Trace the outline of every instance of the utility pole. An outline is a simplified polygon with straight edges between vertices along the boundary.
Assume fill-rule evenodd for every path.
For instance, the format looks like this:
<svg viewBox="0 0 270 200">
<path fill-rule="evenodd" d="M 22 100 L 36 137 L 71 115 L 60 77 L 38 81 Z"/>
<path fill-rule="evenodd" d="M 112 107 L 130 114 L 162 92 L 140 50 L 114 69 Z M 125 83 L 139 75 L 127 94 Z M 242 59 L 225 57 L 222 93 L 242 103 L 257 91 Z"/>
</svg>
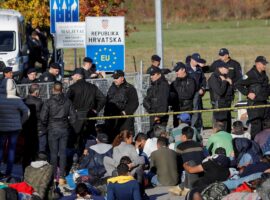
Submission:
<svg viewBox="0 0 270 200">
<path fill-rule="evenodd" d="M 160 68 L 163 68 L 164 59 L 163 54 L 163 42 L 162 25 L 162 0 L 155 0 L 155 8 L 156 26 L 156 46 L 157 56 L 158 54 L 161 58 Z"/>
</svg>

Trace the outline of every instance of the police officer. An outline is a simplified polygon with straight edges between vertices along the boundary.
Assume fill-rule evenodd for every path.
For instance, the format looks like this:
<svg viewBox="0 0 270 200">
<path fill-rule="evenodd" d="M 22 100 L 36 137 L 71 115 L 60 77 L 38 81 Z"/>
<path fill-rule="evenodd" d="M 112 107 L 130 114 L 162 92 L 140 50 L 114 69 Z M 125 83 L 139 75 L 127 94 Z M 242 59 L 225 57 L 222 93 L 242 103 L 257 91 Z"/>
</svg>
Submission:
<svg viewBox="0 0 270 200">
<path fill-rule="evenodd" d="M 30 68 L 27 72 L 27 78 L 25 77 L 22 79 L 21 84 L 29 84 L 36 83 L 38 82 L 36 69 L 34 68 Z"/>
<path fill-rule="evenodd" d="M 263 105 L 267 104 L 267 102 L 269 95 L 269 80 L 265 70 L 266 70 L 266 66 L 268 62 L 264 56 L 258 56 L 255 61 L 255 65 L 243 76 L 243 78 L 236 82 L 236 87 L 242 94 L 247 96 L 247 101 L 249 106 Z M 267 108 L 247 109 L 250 125 L 251 123 L 251 137 L 253 140 L 257 133 L 263 129 L 263 122 L 268 116 L 269 118 L 269 113 Z"/>
<path fill-rule="evenodd" d="M 136 89 L 130 84 L 125 80 L 125 73 L 121 70 L 116 70 L 112 76 L 114 80 L 111 86 L 108 91 L 107 95 L 107 99 L 104 112 L 104 116 L 133 115 L 139 105 L 137 93 Z M 134 132 L 134 118 L 124 118 L 120 119 L 114 119 L 106 120 L 106 127 L 110 132 L 109 138 L 111 142 L 118 133 L 122 130 L 129 130 Z"/>
<path fill-rule="evenodd" d="M 194 79 L 196 83 L 196 91 L 193 100 L 193 108 L 194 110 L 198 110 L 202 109 L 202 96 L 204 95 L 206 86 L 206 79 L 202 69 L 199 65 L 199 63 L 202 63 L 203 61 L 199 53 L 193 53 L 190 58 L 190 62 L 187 65 L 187 73 L 188 73 L 190 77 Z M 200 132 L 203 125 L 202 122 L 202 118 L 201 113 L 194 113 L 192 116 L 192 120 L 191 125 L 197 129 Z"/>
<path fill-rule="evenodd" d="M 227 67 L 228 67 L 229 71 L 227 75 L 227 77 L 231 79 L 234 87 L 234 85 L 237 80 L 241 79 L 242 75 L 242 70 L 240 65 L 237 61 L 232 59 L 229 54 L 229 50 L 225 48 L 221 48 L 219 51 L 219 59 L 213 62 L 211 66 L 210 67 L 210 71 L 215 72 L 215 69 L 219 67 L 220 65 L 220 63 L 226 63 Z"/>
<path fill-rule="evenodd" d="M 211 103 L 214 109 L 215 108 L 227 108 L 231 107 L 231 104 L 234 98 L 233 85 L 232 79 L 228 77 L 229 70 L 229 66 L 225 63 L 223 62 L 219 62 L 217 66 L 214 73 L 212 73 L 208 81 Z M 223 111 L 219 112 L 214 112 L 213 115 L 214 120 L 217 121 L 224 122 L 225 127 L 228 133 L 232 132 L 231 131 L 231 112 L 229 111 Z"/>
<path fill-rule="evenodd" d="M 172 106 L 173 111 L 189 111 L 193 109 L 193 101 L 196 89 L 196 85 L 195 80 L 188 75 L 186 67 L 184 63 L 180 62 L 178 62 L 174 68 L 174 70 L 176 73 L 176 77 L 175 81 L 172 82 L 170 86 L 170 99 Z M 179 119 L 178 121 L 177 116 L 176 114 L 174 117 L 174 127 L 177 127 L 179 123 Z"/>
<path fill-rule="evenodd" d="M 49 70 L 45 72 L 39 77 L 39 81 L 42 82 L 55 82 L 57 81 L 57 77 L 59 74 L 60 70 L 60 66 L 56 63 L 52 63 L 50 66 Z"/>
<path fill-rule="evenodd" d="M 161 60 L 161 57 L 157 55 L 152 55 L 151 58 L 151 65 L 147 70 L 147 74 L 150 74 L 150 71 L 152 67 L 155 67 L 159 68 Z"/>
<path fill-rule="evenodd" d="M 161 113 L 168 112 L 168 106 L 169 90 L 169 86 L 168 82 L 161 73 L 161 69 L 157 67 L 151 67 L 149 71 L 150 72 L 151 84 L 147 91 L 147 94 L 143 101 L 143 105 L 147 112 L 150 113 Z M 168 119 L 168 116 L 151 116 L 150 119 L 150 129 L 152 129 L 155 124 L 159 124 L 166 127 Z"/>
<path fill-rule="evenodd" d="M 75 132 L 79 135 L 78 143 L 79 147 L 84 147 L 84 144 L 90 135 L 95 135 L 95 121 L 91 120 L 85 120 L 86 118 L 93 117 L 97 116 L 97 113 L 101 111 L 105 104 L 106 99 L 102 92 L 93 84 L 85 81 L 83 77 L 84 73 L 82 69 L 80 68 L 74 70 L 72 78 L 75 83 L 68 88 L 67 97 L 71 100 L 76 111 L 78 117 L 78 121 L 74 125 Z"/>
<path fill-rule="evenodd" d="M 85 79 L 96 78 L 96 74 L 95 74 L 93 69 L 92 68 L 93 64 L 93 60 L 91 58 L 87 57 L 86 56 L 83 60 L 83 64 L 82 69 L 83 69 L 84 77 Z"/>
</svg>

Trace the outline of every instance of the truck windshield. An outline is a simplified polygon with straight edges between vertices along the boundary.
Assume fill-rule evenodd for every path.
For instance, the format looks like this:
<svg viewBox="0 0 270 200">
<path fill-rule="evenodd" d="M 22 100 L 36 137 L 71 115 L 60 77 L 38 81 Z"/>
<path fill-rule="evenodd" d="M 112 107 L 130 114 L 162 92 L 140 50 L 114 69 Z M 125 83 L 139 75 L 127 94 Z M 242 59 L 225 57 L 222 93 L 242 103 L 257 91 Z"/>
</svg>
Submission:
<svg viewBox="0 0 270 200">
<path fill-rule="evenodd" d="M 0 31 L 0 52 L 4 52 L 13 51 L 16 49 L 15 32 L 13 31 Z"/>
</svg>

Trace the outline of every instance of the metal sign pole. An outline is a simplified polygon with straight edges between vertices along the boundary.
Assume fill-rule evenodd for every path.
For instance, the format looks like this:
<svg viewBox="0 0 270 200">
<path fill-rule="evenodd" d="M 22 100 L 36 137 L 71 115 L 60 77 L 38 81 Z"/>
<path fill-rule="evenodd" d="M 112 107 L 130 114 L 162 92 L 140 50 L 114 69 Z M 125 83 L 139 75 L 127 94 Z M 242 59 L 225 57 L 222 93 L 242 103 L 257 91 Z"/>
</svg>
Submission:
<svg viewBox="0 0 270 200">
<path fill-rule="evenodd" d="M 162 0 L 155 0 L 155 7 L 156 25 L 156 49 L 157 53 L 161 58 L 160 68 L 163 68 L 164 61 L 163 52 L 163 43 L 162 26 Z"/>
</svg>

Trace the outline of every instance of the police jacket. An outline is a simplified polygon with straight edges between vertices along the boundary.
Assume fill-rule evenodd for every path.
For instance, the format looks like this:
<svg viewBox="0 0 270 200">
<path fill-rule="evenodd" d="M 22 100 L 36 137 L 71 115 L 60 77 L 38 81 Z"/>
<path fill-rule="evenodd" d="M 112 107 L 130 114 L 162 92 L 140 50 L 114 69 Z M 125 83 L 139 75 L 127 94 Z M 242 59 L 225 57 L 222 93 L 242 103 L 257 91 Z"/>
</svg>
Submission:
<svg viewBox="0 0 270 200">
<path fill-rule="evenodd" d="M 47 71 L 45 72 L 39 77 L 39 81 L 42 82 L 56 82 L 57 81 L 55 76 Z"/>
<path fill-rule="evenodd" d="M 108 91 L 107 95 L 107 99 L 104 114 L 107 115 L 115 115 L 120 114 L 124 111 L 127 115 L 133 114 L 136 110 L 139 104 L 138 99 L 137 92 L 135 88 L 125 80 L 120 86 L 116 86 L 113 82 L 112 84 Z"/>
<path fill-rule="evenodd" d="M 24 77 L 21 82 L 20 84 L 28 84 L 37 83 L 40 81 L 37 79 L 33 80 L 29 80 L 28 76 L 27 78 Z"/>
<path fill-rule="evenodd" d="M 206 86 L 206 79 L 203 71 L 201 67 L 200 66 L 196 66 L 195 72 L 190 65 L 191 64 L 187 64 L 187 72 L 189 76 L 190 77 L 194 79 L 196 84 L 196 92 L 200 90 L 201 89 L 205 90 Z"/>
<path fill-rule="evenodd" d="M 60 129 L 66 129 L 69 127 L 69 123 L 74 124 L 76 120 L 76 114 L 73 106 L 71 101 L 62 94 L 53 94 L 48 101 L 45 102 L 42 108 L 40 117 L 41 121 L 44 126 L 48 127 L 49 130 L 56 128 Z"/>
<path fill-rule="evenodd" d="M 248 103 L 249 105 L 258 103 L 262 102 L 262 103 L 267 101 L 269 96 L 270 90 L 269 84 L 269 80 L 267 75 L 265 71 L 260 73 L 256 68 L 254 65 L 253 68 L 244 75 L 243 78 L 236 82 L 236 87 L 242 94 L 247 96 L 250 92 L 255 93 L 256 96 L 254 100 L 248 99 Z"/>
<path fill-rule="evenodd" d="M 91 69 L 87 70 L 82 67 L 85 80 L 86 79 L 92 79 L 91 75 L 95 73 L 94 69 L 90 68 Z"/>
<path fill-rule="evenodd" d="M 235 84 L 237 80 L 241 79 L 242 75 L 242 70 L 240 64 L 236 60 L 230 59 L 229 60 L 226 64 L 228 67 L 229 68 L 229 72 L 227 76 L 232 80 L 234 86 L 234 84 Z M 212 72 L 216 72 L 215 71 L 220 64 L 219 63 L 224 62 L 219 59 L 219 60 L 214 61 L 210 67 L 210 71 Z"/>
<path fill-rule="evenodd" d="M 40 115 L 43 103 L 43 101 L 39 98 L 34 96 L 28 95 L 26 99 L 24 101 L 25 103 L 28 107 L 30 111 L 30 116 L 26 123 L 24 124 L 24 128 L 25 126 L 27 130 L 30 130 L 34 128 L 36 129 L 33 131 L 37 131 L 37 133 L 44 133 L 46 130 L 44 126 L 42 124 L 40 119 Z"/>
<path fill-rule="evenodd" d="M 224 76 L 216 69 L 217 70 L 213 73 L 211 75 L 208 81 L 209 90 L 210 94 L 210 97 L 212 104 L 221 104 L 228 103 L 228 106 L 230 106 L 231 102 L 233 99 L 233 89 L 232 85 L 229 84 L 228 81 L 224 80 L 221 79 L 220 76 Z M 226 104 L 225 107 L 227 107 Z M 218 107 L 220 107 L 219 105 Z"/>
<path fill-rule="evenodd" d="M 67 93 L 67 97 L 71 100 L 73 104 L 75 109 L 79 111 L 89 111 L 93 109 L 97 111 L 97 112 L 101 111 L 105 104 L 106 100 L 105 96 L 103 94 L 98 88 L 97 86 L 91 83 L 87 82 L 83 79 L 81 79 L 69 87 L 69 89 Z"/>
<path fill-rule="evenodd" d="M 176 78 L 176 80 L 171 83 L 170 88 L 170 101 L 172 105 L 174 110 L 184 111 L 193 109 L 193 100 L 196 89 L 196 85 L 195 80 L 188 75 L 184 78 Z"/>
<path fill-rule="evenodd" d="M 159 79 L 153 82 L 151 82 L 151 86 L 150 87 L 147 91 L 147 94 L 143 101 L 143 105 L 147 112 L 150 113 L 166 112 L 168 111 L 168 107 L 169 89 L 169 85 L 167 81 L 164 77 L 165 76 L 161 76 Z"/>
</svg>

